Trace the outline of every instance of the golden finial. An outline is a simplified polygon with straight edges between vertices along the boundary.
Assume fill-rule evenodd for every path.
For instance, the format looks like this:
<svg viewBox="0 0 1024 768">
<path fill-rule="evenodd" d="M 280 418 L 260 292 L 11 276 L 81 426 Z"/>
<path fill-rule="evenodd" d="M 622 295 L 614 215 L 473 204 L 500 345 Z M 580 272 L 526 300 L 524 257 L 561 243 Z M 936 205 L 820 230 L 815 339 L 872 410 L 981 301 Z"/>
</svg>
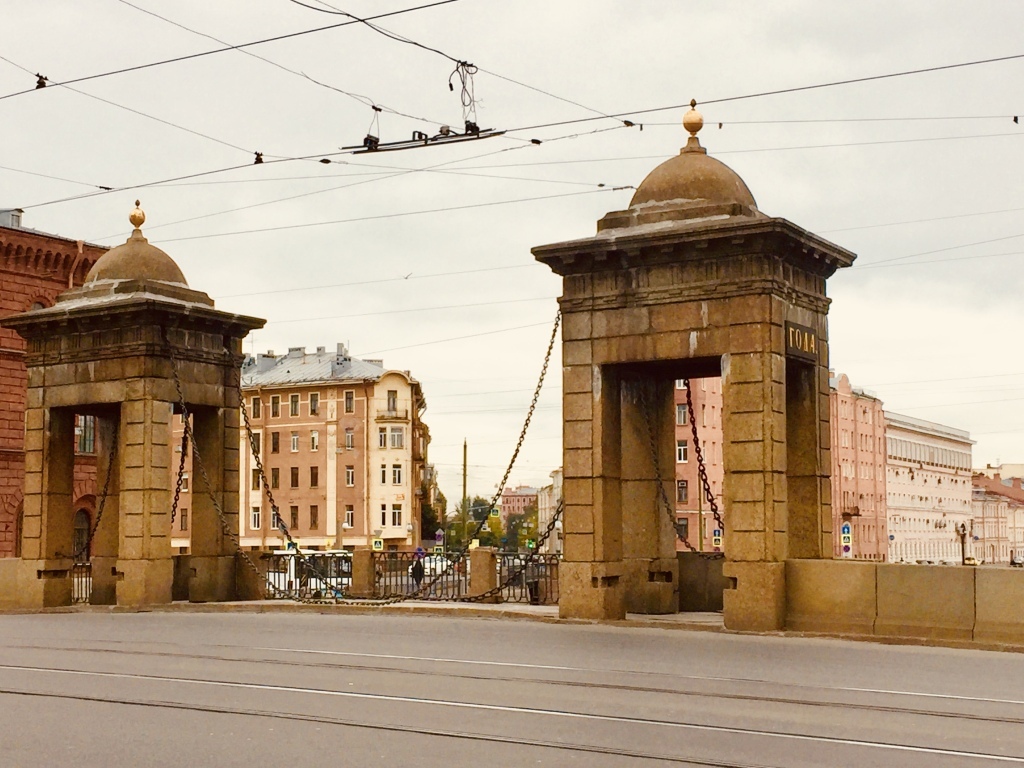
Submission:
<svg viewBox="0 0 1024 768">
<path fill-rule="evenodd" d="M 129 217 L 130 223 L 134 226 L 136 230 L 140 229 L 146 218 L 145 214 L 140 207 L 140 200 L 135 200 L 135 209 L 131 212 Z"/>
<path fill-rule="evenodd" d="M 689 132 L 692 137 L 696 137 L 696 134 L 700 131 L 703 126 L 703 117 L 701 113 L 696 110 L 696 100 L 692 99 L 690 103 L 691 108 L 686 114 L 683 119 L 683 126 Z"/>
</svg>

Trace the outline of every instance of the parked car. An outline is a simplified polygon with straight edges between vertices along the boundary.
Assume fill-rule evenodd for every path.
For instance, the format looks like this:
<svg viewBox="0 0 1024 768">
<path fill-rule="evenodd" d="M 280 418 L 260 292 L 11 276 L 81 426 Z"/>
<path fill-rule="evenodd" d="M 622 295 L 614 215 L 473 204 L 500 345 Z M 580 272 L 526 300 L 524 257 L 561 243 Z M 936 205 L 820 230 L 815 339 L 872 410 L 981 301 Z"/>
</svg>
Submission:
<svg viewBox="0 0 1024 768">
<path fill-rule="evenodd" d="M 964 565 L 971 566 L 975 566 L 979 565 L 978 559 L 972 556 L 968 556 L 963 561 Z"/>
<path fill-rule="evenodd" d="M 422 558 L 422 562 L 424 570 L 424 576 L 427 578 L 432 578 L 441 574 L 447 569 L 449 562 L 446 557 L 434 555 L 427 555 Z M 412 564 L 410 564 L 408 572 L 411 579 L 412 574 Z"/>
<path fill-rule="evenodd" d="M 1011 567 L 1024 567 L 1024 559 L 1020 559 L 1016 558 L 1011 559 L 1010 564 Z"/>
</svg>

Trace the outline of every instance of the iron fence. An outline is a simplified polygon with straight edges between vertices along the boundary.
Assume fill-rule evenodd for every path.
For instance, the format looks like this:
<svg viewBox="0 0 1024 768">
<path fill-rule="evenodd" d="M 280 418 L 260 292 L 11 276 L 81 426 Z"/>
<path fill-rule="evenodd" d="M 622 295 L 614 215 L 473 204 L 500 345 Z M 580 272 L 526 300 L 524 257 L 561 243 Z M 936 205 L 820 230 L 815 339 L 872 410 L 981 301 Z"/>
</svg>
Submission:
<svg viewBox="0 0 1024 768">
<path fill-rule="evenodd" d="M 294 552 L 273 552 L 264 556 L 267 561 L 267 579 L 274 588 L 267 590 L 267 597 L 273 599 L 316 599 L 342 596 L 351 583 L 352 569 L 351 553 L 345 552 L 319 552 L 305 553 L 300 557 Z"/>
<path fill-rule="evenodd" d="M 449 553 L 428 555 L 419 557 L 413 552 L 372 553 L 375 578 L 374 598 L 388 598 L 409 595 L 426 585 L 431 585 L 429 590 L 420 595 L 416 599 L 433 600 L 445 600 L 464 596 L 469 593 L 469 561 L 468 557 L 448 567 L 456 555 Z M 417 583 L 417 569 L 413 567 L 418 558 L 424 568 L 421 580 Z"/>
<path fill-rule="evenodd" d="M 72 603 L 89 603 L 92 587 L 91 562 L 77 562 L 72 567 L 71 573 L 72 579 Z"/>
<path fill-rule="evenodd" d="M 527 555 L 512 553 L 500 553 L 498 557 L 498 584 L 509 582 L 503 590 L 502 597 L 504 602 L 516 602 L 543 605 L 557 604 L 559 596 L 558 585 L 558 573 L 560 556 L 551 554 L 539 554 L 529 561 Z"/>
</svg>

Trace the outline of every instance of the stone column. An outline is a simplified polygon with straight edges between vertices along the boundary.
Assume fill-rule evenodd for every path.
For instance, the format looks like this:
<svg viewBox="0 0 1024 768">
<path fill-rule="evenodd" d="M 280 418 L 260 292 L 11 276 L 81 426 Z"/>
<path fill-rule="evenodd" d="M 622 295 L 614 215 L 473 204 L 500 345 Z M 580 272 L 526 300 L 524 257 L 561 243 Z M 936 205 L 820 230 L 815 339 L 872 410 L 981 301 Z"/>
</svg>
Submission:
<svg viewBox="0 0 1024 768">
<path fill-rule="evenodd" d="M 728 559 L 723 572 L 735 584 L 723 595 L 726 628 L 757 631 L 781 630 L 785 619 L 785 559 L 787 555 L 787 518 L 785 357 L 771 348 L 772 327 L 765 323 L 758 331 L 757 350 L 723 356 L 723 387 L 724 474 L 723 491 L 725 532 L 724 547 Z"/>
<path fill-rule="evenodd" d="M 120 538 L 115 577 L 117 581 L 116 594 L 118 605 L 139 605 L 169 603 L 172 597 L 173 567 L 170 550 L 170 515 L 171 494 L 169 465 L 172 409 L 169 403 L 143 398 L 125 401 L 121 407 L 121 448 L 118 458 L 120 478 Z"/>
<path fill-rule="evenodd" d="M 96 494 L 96 514 L 100 515 L 102 502 L 102 518 L 91 522 L 96 527 L 91 546 L 91 576 L 92 584 L 90 603 L 96 605 L 116 605 L 116 580 L 114 575 L 119 554 L 120 482 L 117 456 L 113 465 L 110 461 L 111 448 L 115 440 L 121 440 L 118 428 L 121 413 L 115 412 L 111 415 L 96 415 L 96 440 L 95 444 L 97 459 Z M 108 495 L 103 500 L 103 490 L 106 485 Z M 123 440 L 118 444 L 118 451 L 123 450 Z"/>
<path fill-rule="evenodd" d="M 235 545 L 224 532 L 225 522 L 231 532 L 237 531 L 238 511 L 237 497 L 238 459 L 238 411 L 221 408 L 197 407 L 192 410 L 192 424 L 197 446 L 192 458 L 195 477 L 192 488 L 191 577 L 189 587 L 190 602 L 226 601 L 235 599 Z M 224 517 L 223 522 L 212 499 L 217 499 Z M 199 470 L 200 461 L 207 472 L 205 478 Z M 235 489 L 229 494 L 229 479 L 233 481 Z"/>
<path fill-rule="evenodd" d="M 672 382 L 643 379 L 623 383 L 621 397 L 621 484 L 623 521 L 622 538 L 626 610 L 633 613 L 662 614 L 677 611 L 673 595 L 678 567 L 675 556 L 675 535 L 657 484 L 664 483 L 667 498 L 672 502 L 674 483 L 674 429 L 669 429 L 673 400 Z M 651 438 L 657 451 L 660 477 L 656 478 L 651 452 Z"/>
<path fill-rule="evenodd" d="M 563 563 L 560 572 L 560 592 L 559 611 L 562 617 L 601 619 L 621 619 L 625 617 L 625 593 L 623 580 L 622 545 L 621 448 L 620 434 L 621 412 L 619 375 L 613 368 L 590 365 L 590 342 L 569 342 L 575 323 L 570 314 L 565 324 L 566 340 L 563 349 L 564 482 Z"/>
<path fill-rule="evenodd" d="M 475 596 L 483 594 L 497 587 L 497 550 L 489 547 L 477 547 L 469 553 L 470 576 L 469 585 L 469 596 Z M 494 595 L 482 601 L 486 603 L 498 603 L 502 601 L 501 595 Z"/>
</svg>

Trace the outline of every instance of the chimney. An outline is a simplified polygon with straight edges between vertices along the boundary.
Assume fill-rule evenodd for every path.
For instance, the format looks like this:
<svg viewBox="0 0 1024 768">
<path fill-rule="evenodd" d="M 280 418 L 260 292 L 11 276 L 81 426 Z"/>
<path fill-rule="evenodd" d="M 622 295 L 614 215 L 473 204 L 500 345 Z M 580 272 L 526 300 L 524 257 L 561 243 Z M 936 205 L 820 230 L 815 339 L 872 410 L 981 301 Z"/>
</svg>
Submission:
<svg viewBox="0 0 1024 768">
<path fill-rule="evenodd" d="M 324 354 L 326 350 L 326 347 L 322 346 L 318 346 L 317 349 L 317 354 Z"/>
<path fill-rule="evenodd" d="M 288 350 L 287 357 L 292 358 L 296 358 L 305 356 L 305 347 L 289 347 Z"/>
</svg>

